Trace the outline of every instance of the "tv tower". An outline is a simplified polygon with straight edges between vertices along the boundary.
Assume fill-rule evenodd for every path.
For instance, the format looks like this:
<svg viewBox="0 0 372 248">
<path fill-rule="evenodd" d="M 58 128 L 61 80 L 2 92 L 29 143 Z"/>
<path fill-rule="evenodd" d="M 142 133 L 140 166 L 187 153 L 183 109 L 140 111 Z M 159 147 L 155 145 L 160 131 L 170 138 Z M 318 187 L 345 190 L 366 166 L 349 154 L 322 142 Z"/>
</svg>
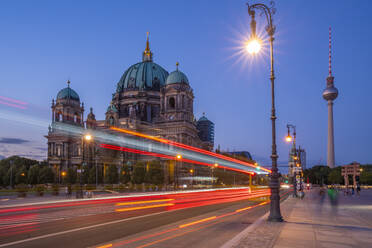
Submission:
<svg viewBox="0 0 372 248">
<path fill-rule="evenodd" d="M 327 164 L 330 168 L 334 168 L 335 166 L 335 162 L 334 141 L 334 134 L 333 113 L 333 100 L 337 99 L 338 94 L 338 90 L 334 86 L 334 77 L 332 76 L 331 63 L 331 27 L 329 27 L 329 74 L 326 80 L 327 84 L 326 88 L 323 92 L 323 97 L 328 103 L 328 136 L 327 157 Z"/>
</svg>

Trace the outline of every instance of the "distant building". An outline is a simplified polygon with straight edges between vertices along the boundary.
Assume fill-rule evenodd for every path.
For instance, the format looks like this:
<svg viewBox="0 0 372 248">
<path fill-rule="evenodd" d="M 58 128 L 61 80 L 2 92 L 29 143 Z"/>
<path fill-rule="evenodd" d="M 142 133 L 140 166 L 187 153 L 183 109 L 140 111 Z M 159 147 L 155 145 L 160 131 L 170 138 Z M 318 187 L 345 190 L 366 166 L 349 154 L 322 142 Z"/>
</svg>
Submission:
<svg viewBox="0 0 372 248">
<path fill-rule="evenodd" d="M 204 147 L 208 147 L 211 151 L 213 149 L 214 145 L 214 123 L 205 117 L 205 113 L 203 113 L 203 116 L 197 121 L 197 125 L 198 135 L 200 139 L 203 143 L 205 143 Z"/>
</svg>

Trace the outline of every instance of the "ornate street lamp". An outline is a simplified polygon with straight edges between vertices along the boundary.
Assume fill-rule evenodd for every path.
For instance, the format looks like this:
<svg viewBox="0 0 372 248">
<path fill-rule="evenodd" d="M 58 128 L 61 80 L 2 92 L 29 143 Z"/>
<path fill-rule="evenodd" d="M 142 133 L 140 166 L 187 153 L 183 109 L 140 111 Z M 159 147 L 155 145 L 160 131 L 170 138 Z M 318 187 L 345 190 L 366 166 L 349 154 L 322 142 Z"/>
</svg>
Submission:
<svg viewBox="0 0 372 248">
<path fill-rule="evenodd" d="M 248 13 L 251 17 L 251 38 L 246 47 L 247 51 L 252 54 L 258 53 L 261 47 L 261 43 L 260 39 L 256 36 L 256 25 L 255 16 L 256 10 L 264 14 L 268 23 L 266 30 L 269 37 L 270 47 L 270 59 L 271 71 L 270 75 L 271 85 L 271 95 L 272 101 L 271 110 L 272 132 L 272 152 L 271 156 L 272 162 L 272 168 L 270 184 L 271 193 L 270 200 L 270 214 L 268 220 L 275 222 L 279 222 L 283 221 L 280 210 L 279 180 L 279 176 L 277 164 L 278 154 L 277 156 L 276 139 L 276 131 L 275 122 L 276 118 L 275 111 L 275 105 L 274 82 L 275 79 L 274 72 L 273 41 L 274 41 L 275 26 L 273 24 L 272 20 L 272 16 L 275 12 L 274 4 L 275 3 L 271 2 L 270 7 L 260 3 L 249 5 L 247 2 L 248 9 Z"/>
</svg>

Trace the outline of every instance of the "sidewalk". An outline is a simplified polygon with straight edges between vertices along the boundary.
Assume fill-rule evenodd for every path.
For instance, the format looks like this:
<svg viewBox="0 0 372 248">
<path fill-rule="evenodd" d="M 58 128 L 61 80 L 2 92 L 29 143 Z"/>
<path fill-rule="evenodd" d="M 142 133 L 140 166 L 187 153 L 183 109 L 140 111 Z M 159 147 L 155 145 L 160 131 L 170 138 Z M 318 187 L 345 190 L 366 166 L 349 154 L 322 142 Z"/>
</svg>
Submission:
<svg viewBox="0 0 372 248">
<path fill-rule="evenodd" d="M 316 191 L 308 192 L 304 200 L 290 198 L 281 204 L 281 209 L 285 222 L 281 223 L 271 223 L 266 221 L 267 215 L 263 216 L 262 218 L 224 245 L 223 248 L 245 248 L 249 247 L 276 248 L 319 247 L 323 248 L 364 247 L 372 248 L 372 199 L 370 196 L 372 192 L 364 191 L 367 196 L 363 199 L 356 197 L 345 197 L 340 194 L 340 203 L 338 207 L 331 207 L 327 198 L 322 203 Z M 370 199 L 368 202 L 364 199 Z"/>
</svg>

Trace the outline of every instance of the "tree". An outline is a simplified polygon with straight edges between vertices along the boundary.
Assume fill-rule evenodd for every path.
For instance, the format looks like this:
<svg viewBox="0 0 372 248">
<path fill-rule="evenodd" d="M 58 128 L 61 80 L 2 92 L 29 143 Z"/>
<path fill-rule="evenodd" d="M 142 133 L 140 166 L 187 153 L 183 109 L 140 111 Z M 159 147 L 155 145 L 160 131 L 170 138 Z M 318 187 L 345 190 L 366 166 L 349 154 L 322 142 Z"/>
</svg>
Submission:
<svg viewBox="0 0 372 248">
<path fill-rule="evenodd" d="M 372 172 L 367 171 L 363 171 L 360 176 L 360 182 L 361 184 L 372 185 Z"/>
<path fill-rule="evenodd" d="M 124 164 L 126 165 L 123 165 L 120 169 L 120 174 L 119 179 L 121 183 L 126 184 L 131 181 L 130 175 L 130 171 L 128 165 Z"/>
<path fill-rule="evenodd" d="M 33 185 L 38 184 L 39 184 L 39 171 L 40 169 L 38 164 L 34 164 L 36 165 L 31 166 L 28 172 L 28 183 Z"/>
<path fill-rule="evenodd" d="M 341 174 L 341 167 L 337 167 L 333 169 L 332 169 L 328 176 L 328 182 L 332 184 L 341 184 L 343 182 L 343 178 Z"/>
<path fill-rule="evenodd" d="M 67 170 L 66 181 L 68 184 L 75 184 L 76 182 L 77 174 L 76 170 L 72 168 L 68 168 Z"/>
<path fill-rule="evenodd" d="M 25 167 L 26 166 L 23 166 L 17 170 L 15 177 L 15 184 L 26 184 L 27 182 L 27 171 Z"/>
<path fill-rule="evenodd" d="M 53 183 L 54 181 L 55 175 L 53 169 L 49 167 L 45 166 L 44 167 L 40 169 L 39 174 L 39 179 L 41 184 L 49 183 Z"/>
<path fill-rule="evenodd" d="M 5 167 L 0 167 L 0 185 L 4 186 L 8 185 L 9 181 L 4 181 L 5 177 L 7 173 L 7 171 Z"/>
<path fill-rule="evenodd" d="M 145 176 L 145 163 L 138 160 L 134 167 L 132 181 L 135 184 L 140 184 L 144 182 Z"/>
<path fill-rule="evenodd" d="M 162 184 L 164 181 L 164 174 L 161 166 L 160 161 L 155 160 L 153 161 L 152 161 L 147 164 L 144 180 L 146 183 L 153 184 Z"/>
<path fill-rule="evenodd" d="M 96 168 L 95 166 L 91 166 L 93 167 L 89 169 L 88 184 L 95 184 L 96 182 Z"/>
<path fill-rule="evenodd" d="M 105 177 L 105 182 L 111 184 L 113 184 L 118 183 L 118 179 L 119 175 L 118 174 L 118 170 L 116 166 L 117 165 L 109 165 L 106 172 Z"/>
</svg>

